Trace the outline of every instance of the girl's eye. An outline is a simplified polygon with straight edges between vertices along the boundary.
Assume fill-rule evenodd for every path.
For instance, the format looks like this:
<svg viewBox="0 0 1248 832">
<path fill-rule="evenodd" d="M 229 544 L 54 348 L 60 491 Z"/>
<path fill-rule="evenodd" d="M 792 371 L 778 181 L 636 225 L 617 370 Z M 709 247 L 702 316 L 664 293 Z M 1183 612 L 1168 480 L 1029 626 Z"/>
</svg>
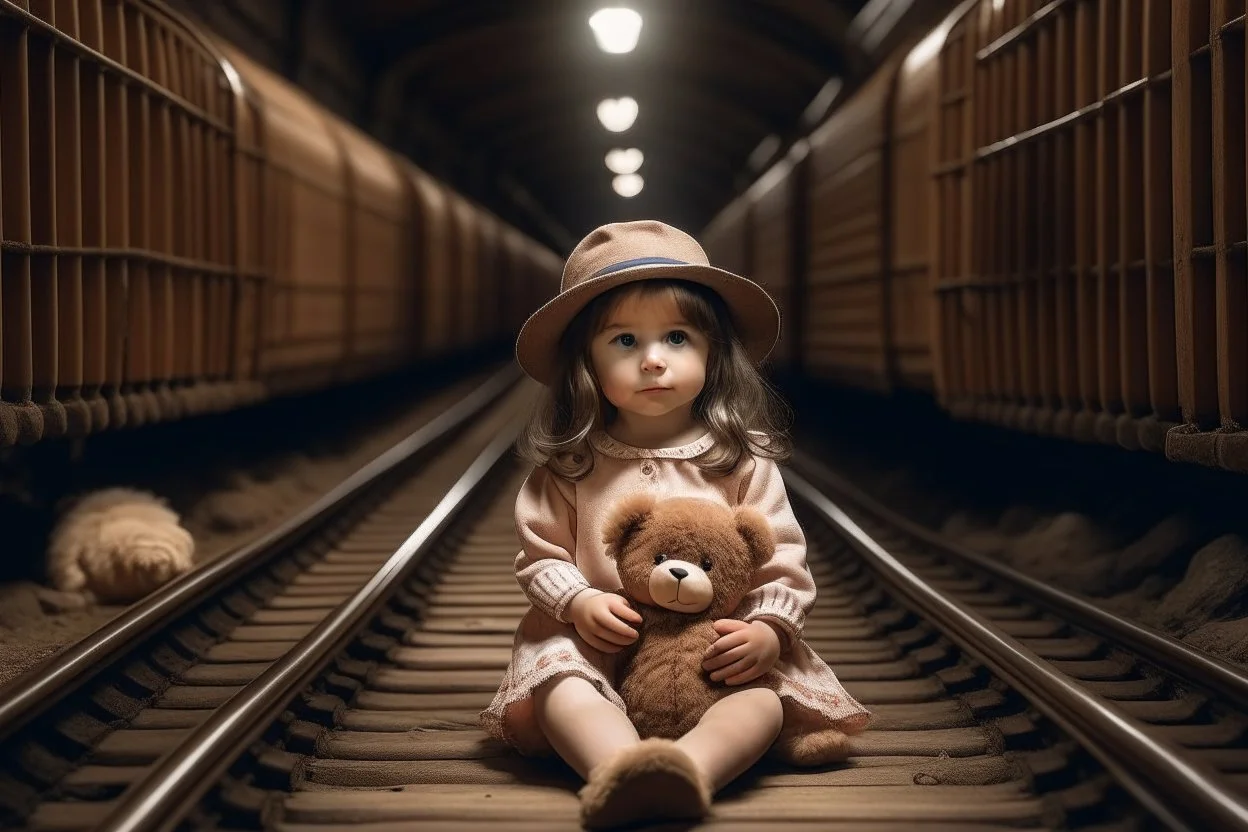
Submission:
<svg viewBox="0 0 1248 832">
<path fill-rule="evenodd" d="M 654 558 L 654 562 L 656 565 L 660 564 L 667 559 L 667 556 L 663 554 L 657 554 Z"/>
<path fill-rule="evenodd" d="M 632 334 L 625 333 L 616 337 L 616 341 L 620 343 L 621 346 L 628 347 L 635 345 L 636 339 Z"/>
<path fill-rule="evenodd" d="M 709 558 L 704 558 L 701 562 L 701 567 L 703 571 L 710 571 L 712 568 L 712 563 Z"/>
<path fill-rule="evenodd" d="M 669 334 L 669 338 L 672 344 L 679 345 L 685 343 L 687 339 L 686 334 L 682 331 L 677 330 Z"/>
</svg>

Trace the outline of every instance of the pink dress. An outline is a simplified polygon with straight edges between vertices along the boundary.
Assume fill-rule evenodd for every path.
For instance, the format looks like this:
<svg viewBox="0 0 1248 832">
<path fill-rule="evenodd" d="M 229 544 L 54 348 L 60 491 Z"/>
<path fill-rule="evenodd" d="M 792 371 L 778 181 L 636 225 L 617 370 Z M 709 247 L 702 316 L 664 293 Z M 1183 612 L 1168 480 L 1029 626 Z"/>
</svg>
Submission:
<svg viewBox="0 0 1248 832">
<path fill-rule="evenodd" d="M 793 514 L 778 466 L 771 460 L 752 456 L 725 477 L 710 476 L 691 461 L 714 443 L 710 434 L 678 448 L 646 449 L 626 445 L 597 430 L 590 437 L 595 469 L 575 484 L 543 468 L 534 469 L 521 488 L 515 507 L 516 526 L 523 547 L 514 564 L 518 582 L 532 605 L 516 628 L 511 661 L 496 696 L 481 716 L 482 729 L 526 755 L 544 755 L 553 751 L 537 726 L 532 707 L 532 690 L 559 674 L 577 674 L 595 685 L 610 702 L 627 711 L 615 688 L 615 655 L 602 653 L 584 642 L 564 616 L 569 601 L 587 586 L 609 591 L 622 587 L 614 563 L 606 556 L 601 531 L 605 516 L 622 497 L 645 489 L 660 497 L 681 496 L 718 500 L 730 507 L 750 503 L 770 521 L 778 543 L 773 559 L 758 572 L 758 586 L 746 596 L 733 617 L 746 621 L 766 617 L 779 624 L 788 637 L 773 671 L 782 680 L 777 693 L 803 707 L 794 710 L 812 730 L 834 727 L 850 735 L 864 730 L 871 714 L 847 693 L 831 669 L 801 638 L 803 622 L 816 597 L 814 582 L 806 564 L 805 537 Z"/>
</svg>

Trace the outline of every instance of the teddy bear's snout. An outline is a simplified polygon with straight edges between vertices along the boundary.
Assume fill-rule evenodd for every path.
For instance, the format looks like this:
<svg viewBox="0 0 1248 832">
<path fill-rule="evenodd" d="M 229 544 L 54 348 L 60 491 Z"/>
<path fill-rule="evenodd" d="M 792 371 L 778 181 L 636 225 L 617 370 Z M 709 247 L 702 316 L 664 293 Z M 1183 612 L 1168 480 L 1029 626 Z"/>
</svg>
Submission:
<svg viewBox="0 0 1248 832">
<path fill-rule="evenodd" d="M 674 559 L 652 568 L 646 588 L 653 604 L 672 610 L 688 614 L 700 613 L 706 610 L 714 600 L 714 587 L 708 575 L 693 562 Z"/>
</svg>

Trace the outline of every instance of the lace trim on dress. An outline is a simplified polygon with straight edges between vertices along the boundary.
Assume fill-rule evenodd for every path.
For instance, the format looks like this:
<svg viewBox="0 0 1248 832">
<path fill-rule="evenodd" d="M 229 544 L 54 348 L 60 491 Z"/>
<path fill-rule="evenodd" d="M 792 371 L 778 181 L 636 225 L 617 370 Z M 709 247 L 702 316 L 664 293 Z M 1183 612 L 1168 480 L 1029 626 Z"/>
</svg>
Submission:
<svg viewBox="0 0 1248 832">
<path fill-rule="evenodd" d="M 677 459 L 691 459 L 701 454 L 714 446 L 714 436 L 709 432 L 688 444 L 667 448 L 641 448 L 622 443 L 600 429 L 593 432 L 588 437 L 591 445 L 594 449 L 605 456 L 622 459 L 660 458 Z"/>
</svg>

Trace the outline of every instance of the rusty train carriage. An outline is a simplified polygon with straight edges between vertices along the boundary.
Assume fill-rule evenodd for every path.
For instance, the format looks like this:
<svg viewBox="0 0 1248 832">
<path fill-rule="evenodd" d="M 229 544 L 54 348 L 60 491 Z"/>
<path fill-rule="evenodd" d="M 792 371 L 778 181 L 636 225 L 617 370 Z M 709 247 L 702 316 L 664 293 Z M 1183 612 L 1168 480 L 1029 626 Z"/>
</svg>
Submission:
<svg viewBox="0 0 1248 832">
<path fill-rule="evenodd" d="M 953 414 L 1034 432 L 1168 453 L 1172 457 L 1248 471 L 1240 428 L 1248 413 L 1245 257 L 1244 3 L 1240 0 L 967 0 L 928 36 L 900 48 L 752 188 L 726 207 L 702 235 L 713 262 L 754 276 L 775 294 L 786 323 L 773 363 L 841 384 L 928 392 Z M 149 423 L 344 382 L 420 359 L 430 360 L 506 339 L 557 285 L 559 257 L 318 106 L 304 92 L 148 0 L 0 0 L 5 85 L 0 92 L 0 299 L 0 444 Z"/>
<path fill-rule="evenodd" d="M 804 286 L 790 302 L 804 317 L 785 316 L 801 355 L 779 351 L 772 363 L 836 382 L 875 389 L 928 391 L 955 417 L 993 422 L 1018 430 L 1165 453 L 1172 458 L 1247 471 L 1248 355 L 1246 269 L 1244 3 L 1240 0 L 967 0 L 923 40 L 902 48 L 844 100 L 811 137 L 811 172 L 799 189 L 788 235 L 780 234 L 769 189 L 749 190 L 726 207 L 704 232 L 708 247 L 729 263 L 762 244 L 766 255 L 749 261 L 763 281 L 776 282 L 775 265 Z M 772 247 L 783 236 L 799 250 L 778 254 Z M 783 176 L 786 159 L 766 176 Z"/>
<path fill-rule="evenodd" d="M 745 274 L 749 263 L 750 253 L 748 247 L 750 236 L 747 232 L 746 223 L 749 217 L 746 203 L 740 199 L 731 203 L 723 209 L 702 233 L 701 240 L 711 262 L 731 271 Z"/>
<path fill-rule="evenodd" d="M 801 146 L 721 214 L 704 235 L 714 261 L 753 274 L 776 294 L 787 324 L 774 361 L 845 383 L 932 391 L 952 413 L 1026 430 L 1168 452 L 1174 457 L 1243 469 L 1238 429 L 1245 412 L 1244 227 L 1243 31 L 1241 2 L 969 1 L 927 38 L 889 60 Z M 388 152 L 222 41 L 211 41 L 147 2 L 46 2 L 4 4 L 7 76 L 22 80 L 3 92 L 3 435 L 5 444 L 143 423 L 252 401 L 271 393 L 333 384 L 409 360 L 464 349 L 516 329 L 520 313 L 551 292 L 558 261 L 480 208 Z"/>
<path fill-rule="evenodd" d="M 767 288 L 782 309 L 785 319 L 792 319 L 797 312 L 795 301 L 798 288 L 793 279 L 794 265 L 792 261 L 798 250 L 793 236 L 796 226 L 794 197 L 797 192 L 795 182 L 800 178 L 803 160 L 790 158 L 774 168 L 751 189 L 750 201 L 754 208 L 752 216 L 754 231 L 745 273 Z M 792 339 L 797 327 L 784 327 L 773 355 L 778 362 L 793 363 L 802 347 Z"/>
<path fill-rule="evenodd" d="M 893 290 L 890 294 L 887 325 L 895 346 L 892 358 L 892 372 L 907 385 L 926 390 L 932 389 L 935 372 L 933 365 L 934 317 L 930 304 L 924 302 L 934 255 L 927 243 L 931 224 L 943 215 L 936 205 L 935 182 L 929 173 L 935 161 L 932 130 L 937 118 L 936 101 L 937 67 L 916 47 L 899 65 L 892 106 L 892 140 L 889 146 L 889 165 L 892 172 L 887 182 L 889 205 L 887 254 Z"/>
<path fill-rule="evenodd" d="M 559 272 L 556 256 L 319 106 L 295 86 L 147 0 L 0 0 L 0 214 L 0 301 L 0 446 L 142 424 L 246 404 L 274 394 L 315 389 L 505 339 L 519 324 L 499 312 L 532 306 L 554 291 Z"/>
</svg>

